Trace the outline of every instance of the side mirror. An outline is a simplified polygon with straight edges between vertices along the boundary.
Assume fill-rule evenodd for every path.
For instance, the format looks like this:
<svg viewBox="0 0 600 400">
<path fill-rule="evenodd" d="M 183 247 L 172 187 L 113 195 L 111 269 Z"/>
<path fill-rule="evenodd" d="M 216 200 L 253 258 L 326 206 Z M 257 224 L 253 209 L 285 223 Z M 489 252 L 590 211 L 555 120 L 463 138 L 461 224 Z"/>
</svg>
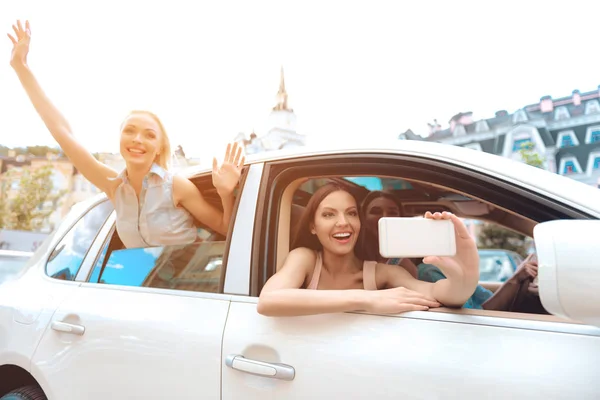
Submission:
<svg viewBox="0 0 600 400">
<path fill-rule="evenodd" d="M 547 311 L 554 315 L 590 325 L 600 327 L 600 220 L 557 220 L 538 224 L 534 229 L 534 237 L 539 266 L 538 275 L 539 293 L 542 304 Z"/>
</svg>

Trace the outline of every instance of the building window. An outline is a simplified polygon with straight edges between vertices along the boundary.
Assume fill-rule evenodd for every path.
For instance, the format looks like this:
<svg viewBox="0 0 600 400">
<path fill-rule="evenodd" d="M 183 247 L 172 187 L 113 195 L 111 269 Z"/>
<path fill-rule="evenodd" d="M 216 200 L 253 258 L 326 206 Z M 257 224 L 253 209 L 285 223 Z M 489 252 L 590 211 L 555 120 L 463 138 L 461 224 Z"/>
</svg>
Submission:
<svg viewBox="0 0 600 400">
<path fill-rule="evenodd" d="M 587 169 L 586 170 L 587 174 L 591 176 L 594 172 L 596 172 L 600 170 L 600 149 L 596 149 L 590 153 L 588 157 Z"/>
<path fill-rule="evenodd" d="M 599 104 L 597 100 L 591 100 L 587 102 L 586 101 L 585 114 L 588 115 L 586 114 L 600 113 L 600 102 Z"/>
<path fill-rule="evenodd" d="M 517 110 L 513 115 L 513 119 L 512 117 L 513 123 L 520 123 L 528 121 L 528 117 L 526 112 L 522 109 L 519 110 Z"/>
<path fill-rule="evenodd" d="M 575 157 L 571 156 L 566 156 L 561 159 L 560 164 L 559 171 L 561 175 L 569 175 L 574 174 L 581 173 L 581 169 L 579 163 Z"/>
<path fill-rule="evenodd" d="M 556 107 L 554 116 L 555 120 L 559 120 L 568 119 L 571 117 L 567 108 L 563 106 L 557 108 Z"/>
<path fill-rule="evenodd" d="M 574 162 L 572 161 L 568 161 L 564 163 L 566 164 L 565 165 L 563 170 L 563 174 L 571 174 L 576 172 L 576 168 Z"/>
<path fill-rule="evenodd" d="M 529 144 L 533 145 L 533 142 L 532 142 L 530 137 L 524 137 L 526 138 L 516 139 L 513 142 L 513 152 L 517 152 L 519 151 L 525 146 Z"/>
<path fill-rule="evenodd" d="M 557 144 L 559 148 L 568 147 L 578 146 L 579 144 L 577 138 L 574 133 L 574 132 L 570 130 L 568 131 L 564 131 L 559 133 L 557 139 Z"/>
<path fill-rule="evenodd" d="M 586 137 L 585 141 L 587 144 L 594 143 L 599 143 L 600 141 L 600 126 L 594 126 L 592 127 L 588 127 L 587 131 L 586 132 Z"/>
</svg>

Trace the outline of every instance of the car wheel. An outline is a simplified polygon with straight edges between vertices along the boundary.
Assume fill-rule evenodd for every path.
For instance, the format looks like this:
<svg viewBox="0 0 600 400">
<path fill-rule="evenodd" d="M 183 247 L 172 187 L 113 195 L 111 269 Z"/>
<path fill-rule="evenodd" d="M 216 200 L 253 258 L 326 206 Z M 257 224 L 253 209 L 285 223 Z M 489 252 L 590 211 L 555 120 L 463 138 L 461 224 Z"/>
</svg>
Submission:
<svg viewBox="0 0 600 400">
<path fill-rule="evenodd" d="M 12 391 L 9 393 L 1 397 L 0 400 L 48 400 L 44 393 L 39 387 L 35 386 L 27 386 Z"/>
</svg>

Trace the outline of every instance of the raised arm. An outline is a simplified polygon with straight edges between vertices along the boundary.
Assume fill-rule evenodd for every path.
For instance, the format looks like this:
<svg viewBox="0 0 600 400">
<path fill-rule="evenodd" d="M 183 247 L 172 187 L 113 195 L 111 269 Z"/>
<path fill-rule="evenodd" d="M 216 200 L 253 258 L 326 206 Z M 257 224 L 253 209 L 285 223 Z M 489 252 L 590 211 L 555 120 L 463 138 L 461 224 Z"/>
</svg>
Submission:
<svg viewBox="0 0 600 400">
<path fill-rule="evenodd" d="M 77 141 L 68 122 L 46 95 L 29 67 L 27 63 L 27 58 L 31 36 L 30 26 L 27 20 L 24 28 L 19 20 L 13 27 L 15 37 L 8 35 L 13 44 L 13 48 L 10 62 L 31 102 L 40 117 L 65 154 L 84 177 L 101 190 L 106 192 L 110 186 L 109 178 L 116 177 L 117 173 L 94 158 L 92 154 Z"/>
<path fill-rule="evenodd" d="M 260 295 L 257 309 L 260 314 L 268 316 L 296 316 L 353 311 L 367 311 L 375 313 L 398 313 L 408 311 L 423 311 L 431 307 L 438 307 L 438 303 L 414 292 L 404 289 L 396 289 L 380 291 L 369 291 L 360 289 L 338 290 L 316 290 L 302 289 L 303 284 L 311 275 L 314 269 L 316 258 L 314 251 L 304 248 L 299 248 L 291 251 L 287 257 L 281 269 L 267 281 Z"/>
<path fill-rule="evenodd" d="M 245 158 L 242 154 L 242 150 L 236 142 L 234 145 L 228 144 L 223 164 L 219 167 L 216 159 L 213 160 L 213 169 L 212 173 L 213 183 L 221 199 L 223 207 L 223 212 L 209 204 L 203 197 L 199 190 L 189 179 L 179 176 L 174 176 L 174 187 L 175 203 L 181 205 L 193 215 L 200 222 L 223 235 L 227 235 L 229 224 L 232 216 L 234 204 L 234 192 L 235 188 L 238 184 Z"/>
<path fill-rule="evenodd" d="M 454 257 L 425 257 L 423 262 L 437 266 L 447 277 L 434 283 L 417 280 L 404 269 L 388 265 L 378 264 L 378 282 L 389 287 L 404 287 L 432 297 L 444 305 L 452 307 L 461 307 L 473 294 L 478 284 L 479 274 L 479 257 L 475 243 L 462 221 L 453 214 L 445 212 L 432 214 L 428 212 L 424 217 L 436 219 L 451 219 L 454 225 L 457 251 Z"/>
</svg>

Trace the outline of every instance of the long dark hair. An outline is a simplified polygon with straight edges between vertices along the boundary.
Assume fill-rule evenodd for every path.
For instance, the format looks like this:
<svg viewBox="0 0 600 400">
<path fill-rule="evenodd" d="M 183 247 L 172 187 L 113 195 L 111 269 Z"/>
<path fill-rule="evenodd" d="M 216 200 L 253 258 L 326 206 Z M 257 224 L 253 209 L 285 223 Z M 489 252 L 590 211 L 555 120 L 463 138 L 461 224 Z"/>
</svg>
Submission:
<svg viewBox="0 0 600 400">
<path fill-rule="evenodd" d="M 311 233 L 311 224 L 314 222 L 317 209 L 323 200 L 332 193 L 339 191 L 343 191 L 350 194 L 354 199 L 359 210 L 358 214 L 361 221 L 361 228 L 358 233 L 358 239 L 354 247 L 354 253 L 360 259 L 364 260 L 362 249 L 364 247 L 360 241 L 363 236 L 362 220 L 360 210 L 360 203 L 355 195 L 347 187 L 340 183 L 335 182 L 333 183 L 328 183 L 316 190 L 310 199 L 301 216 L 295 231 L 294 237 L 291 248 L 292 249 L 303 247 L 318 251 L 322 251 L 323 247 L 317 236 Z"/>
<path fill-rule="evenodd" d="M 398 199 L 391 193 L 383 191 L 371 191 L 363 200 L 360 209 L 361 220 L 365 222 L 368 209 L 368 207 L 375 199 L 382 198 L 388 199 L 394 202 L 398 207 L 400 214 L 402 211 L 402 207 Z M 362 250 L 361 253 L 370 260 L 377 260 L 381 257 L 379 251 L 379 244 L 376 236 L 371 236 L 365 226 L 363 237 L 361 241 Z"/>
</svg>

